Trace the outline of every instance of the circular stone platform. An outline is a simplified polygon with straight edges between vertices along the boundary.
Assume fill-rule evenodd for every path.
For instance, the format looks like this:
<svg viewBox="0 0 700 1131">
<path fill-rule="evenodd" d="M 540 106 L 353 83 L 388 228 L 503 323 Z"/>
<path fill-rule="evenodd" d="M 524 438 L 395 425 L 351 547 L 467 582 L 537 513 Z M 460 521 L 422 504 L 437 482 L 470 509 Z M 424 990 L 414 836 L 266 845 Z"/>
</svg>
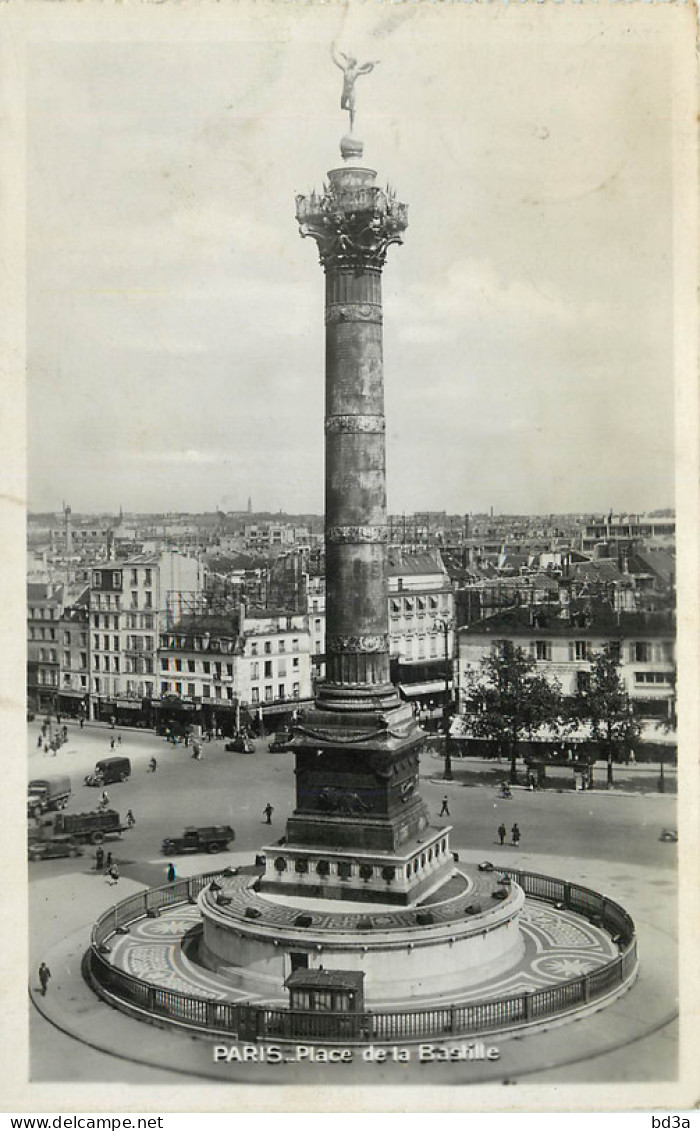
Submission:
<svg viewBox="0 0 700 1131">
<path fill-rule="evenodd" d="M 516 966 L 506 973 L 472 985 L 450 1001 L 459 1004 L 488 999 L 505 998 L 554 986 L 570 978 L 602 968 L 617 957 L 618 949 L 607 932 L 570 912 L 556 910 L 536 900 L 528 899 L 521 913 L 520 926 L 524 942 L 523 952 Z M 229 976 L 204 968 L 198 960 L 194 943 L 202 924 L 197 906 L 183 904 L 163 912 L 158 919 L 142 918 L 131 926 L 129 934 L 114 936 L 110 941 L 110 962 L 126 974 L 163 988 L 216 1001 L 248 1001 L 282 1006 L 287 1004 L 287 993 L 274 997 L 266 993 L 247 993 L 236 987 Z M 422 1003 L 413 995 L 408 1001 L 399 999 L 391 1003 L 398 1008 Z"/>
<path fill-rule="evenodd" d="M 526 947 L 518 925 L 525 898 L 522 888 L 496 873 L 463 866 L 423 903 L 408 909 L 384 904 L 349 903 L 279 895 L 257 890 L 257 881 L 249 876 L 236 875 L 204 889 L 198 897 L 204 932 L 198 954 L 204 966 L 228 978 L 237 990 L 276 999 L 284 998 L 286 980 L 295 968 L 359 971 L 364 973 L 364 1002 L 368 1008 L 386 1006 L 399 1000 L 432 999 L 444 996 L 455 997 L 469 987 L 501 976 L 518 964 Z"/>
</svg>

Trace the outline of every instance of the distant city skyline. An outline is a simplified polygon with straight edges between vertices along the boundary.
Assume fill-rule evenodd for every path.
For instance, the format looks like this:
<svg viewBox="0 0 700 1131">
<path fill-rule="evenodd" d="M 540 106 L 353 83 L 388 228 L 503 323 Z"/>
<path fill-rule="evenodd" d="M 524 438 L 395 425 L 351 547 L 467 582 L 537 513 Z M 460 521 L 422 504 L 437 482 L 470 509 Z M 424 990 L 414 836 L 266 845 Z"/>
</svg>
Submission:
<svg viewBox="0 0 700 1131">
<path fill-rule="evenodd" d="M 448 512 L 596 513 L 623 506 L 637 514 L 670 506 L 674 498 L 671 54 L 662 42 L 623 44 L 581 31 L 562 44 L 549 22 L 517 43 L 472 21 L 451 39 L 449 16 L 421 9 L 341 13 L 314 8 L 289 25 L 286 37 L 253 35 L 244 15 L 216 41 L 182 41 L 175 22 L 158 41 L 101 42 L 97 22 L 93 40 L 34 44 L 28 58 L 28 484 L 31 510 L 119 510 L 150 512 L 245 509 L 251 490 L 259 510 L 323 513 L 323 354 L 322 283 L 312 242 L 298 240 L 293 201 L 339 163 L 338 141 L 347 125 L 339 107 L 339 78 L 328 53 L 334 37 L 381 62 L 358 90 L 357 131 L 366 143 L 365 158 L 410 206 L 405 246 L 396 250 L 384 276 L 388 510 L 427 511 L 438 494 Z"/>
<path fill-rule="evenodd" d="M 187 511 L 174 509 L 161 511 L 129 510 L 125 508 L 115 511 L 104 509 L 78 511 L 70 507 L 72 518 L 120 518 L 123 510 L 123 518 L 157 518 L 198 517 L 220 513 L 226 516 L 248 517 L 252 520 L 264 516 L 283 519 L 324 519 L 323 511 L 255 510 L 248 512 L 246 508 L 234 508 L 224 512 L 219 508 L 195 511 Z M 400 512 L 389 512 L 389 517 L 393 519 L 404 517 L 414 519 L 425 516 L 453 518 L 554 519 L 578 519 L 588 516 L 605 517 L 611 513 L 611 508 L 596 509 L 586 508 L 580 511 L 545 512 L 483 511 L 452 512 L 439 507 L 428 507 L 424 509 Z M 646 511 L 612 508 L 613 518 L 638 516 L 655 517 L 675 517 L 675 507 L 669 506 Z M 54 509 L 40 510 L 29 508 L 28 513 L 29 520 L 48 515 L 63 516 L 64 512 L 63 506 Z"/>
</svg>

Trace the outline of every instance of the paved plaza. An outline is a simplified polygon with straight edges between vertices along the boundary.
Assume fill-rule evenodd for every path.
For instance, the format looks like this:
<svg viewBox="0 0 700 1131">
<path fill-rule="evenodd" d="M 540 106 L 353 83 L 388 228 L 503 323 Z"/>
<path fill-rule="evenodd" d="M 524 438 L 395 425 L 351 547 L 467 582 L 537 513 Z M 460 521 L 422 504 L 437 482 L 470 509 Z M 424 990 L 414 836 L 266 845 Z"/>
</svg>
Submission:
<svg viewBox="0 0 700 1131">
<path fill-rule="evenodd" d="M 168 860 L 159 853 L 162 837 L 180 832 L 186 824 L 230 822 L 237 832 L 231 851 L 213 858 L 202 854 L 174 858 L 179 876 L 192 875 L 220 867 L 251 863 L 260 846 L 281 835 L 292 805 L 293 773 L 290 755 L 269 753 L 261 740 L 252 755 L 226 754 L 221 741 L 204 744 L 204 761 L 195 761 L 184 746 L 173 747 L 151 733 L 69 724 L 69 740 L 54 759 L 36 751 L 37 724 L 29 724 L 30 777 L 51 771 L 70 774 L 75 791 L 68 812 L 94 808 L 100 792 L 81 784 L 97 758 L 109 755 L 111 737 L 122 734 L 121 751 L 133 760 L 131 781 L 108 787 L 111 805 L 123 815 L 132 808 L 137 826 L 104 846 L 116 859 L 122 877 L 114 888 L 94 868 L 94 849 L 87 846 L 83 857 L 30 864 L 30 957 L 33 972 L 48 955 L 53 977 L 46 999 L 31 991 L 42 1014 L 31 1010 L 31 1080 L 162 1081 L 179 1071 L 182 1079 L 204 1077 L 214 1081 L 256 1078 L 252 1070 L 212 1064 L 210 1041 L 154 1028 L 120 1015 L 99 1001 L 81 980 L 80 964 L 94 919 L 115 902 L 144 888 L 164 884 Z M 501 1061 L 480 1069 L 480 1079 L 598 1080 L 674 1079 L 676 1072 L 676 846 L 659 840 L 663 828 L 676 826 L 674 795 L 620 789 L 587 793 L 514 791 L 513 800 L 501 801 L 490 785 L 469 786 L 470 764 L 456 765 L 456 782 L 443 783 L 439 759 L 423 756 L 420 787 L 435 820 L 444 796 L 448 795 L 453 848 L 472 863 L 482 860 L 561 877 L 592 887 L 622 904 L 634 918 L 639 936 L 640 972 L 636 986 L 603 1013 L 518 1040 L 503 1040 Z M 134 937 L 174 954 L 168 917 L 145 921 Z M 315 1079 L 314 1066 L 285 1067 L 273 1078 L 281 1083 Z M 537 970 L 537 933 L 547 928 L 534 914 L 524 924 L 530 956 Z M 519 846 L 499 845 L 496 830 L 502 820 L 509 829 L 516 820 L 524 836 Z M 426 1083 L 443 1079 L 444 1068 L 424 1065 Z M 274 809 L 272 830 L 266 825 L 262 808 L 270 801 Z M 157 773 L 147 773 L 148 761 L 156 755 Z M 453 1065 L 446 1078 L 459 1082 Z M 376 1067 L 376 1082 L 383 1082 L 383 1069 Z M 68 1035 L 82 1033 L 87 1045 Z M 395 1065 L 397 1082 L 403 1066 Z"/>
</svg>

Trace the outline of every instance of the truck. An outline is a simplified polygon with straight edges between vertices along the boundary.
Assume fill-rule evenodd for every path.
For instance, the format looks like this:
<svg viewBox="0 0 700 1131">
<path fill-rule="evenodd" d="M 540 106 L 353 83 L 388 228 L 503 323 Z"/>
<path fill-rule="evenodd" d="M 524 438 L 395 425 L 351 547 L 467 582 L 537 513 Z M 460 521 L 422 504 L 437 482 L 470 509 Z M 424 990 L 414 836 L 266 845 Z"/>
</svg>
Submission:
<svg viewBox="0 0 700 1131">
<path fill-rule="evenodd" d="M 47 842 L 69 840 L 77 844 L 88 842 L 95 845 L 102 843 L 107 835 L 119 835 L 131 826 L 122 824 L 120 814 L 114 810 L 65 814 L 59 812 L 54 818 L 29 828 L 30 847 L 35 842 Z"/>
<path fill-rule="evenodd" d="M 183 852 L 200 852 L 217 853 L 228 848 L 229 843 L 235 839 L 234 829 L 229 825 L 215 825 L 217 826 L 186 827 L 180 836 L 165 838 L 162 843 L 162 852 L 167 855 Z"/>
<path fill-rule="evenodd" d="M 83 783 L 88 786 L 99 787 L 128 780 L 131 773 L 131 763 L 129 757 L 119 756 L 113 756 L 101 760 L 96 763 L 94 773 L 86 775 Z"/>
<path fill-rule="evenodd" d="M 45 777 L 33 779 L 29 782 L 28 789 L 27 810 L 29 815 L 41 814 L 49 810 L 60 810 L 66 806 L 72 794 L 71 781 L 69 777 L 64 775 L 49 775 Z"/>
</svg>

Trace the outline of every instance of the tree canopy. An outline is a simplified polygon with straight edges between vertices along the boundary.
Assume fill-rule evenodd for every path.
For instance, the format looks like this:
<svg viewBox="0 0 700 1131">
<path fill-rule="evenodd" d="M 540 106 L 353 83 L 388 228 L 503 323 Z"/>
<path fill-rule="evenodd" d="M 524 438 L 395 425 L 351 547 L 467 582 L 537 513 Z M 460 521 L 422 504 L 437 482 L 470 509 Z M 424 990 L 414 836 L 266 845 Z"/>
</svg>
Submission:
<svg viewBox="0 0 700 1131">
<path fill-rule="evenodd" d="M 472 676 L 465 704 L 474 736 L 491 739 L 499 750 L 510 756 L 510 775 L 513 782 L 517 780 L 518 745 L 523 736 L 535 730 L 545 722 L 556 729 L 562 706 L 561 684 L 555 679 L 549 679 L 538 673 L 535 659 L 510 641 L 504 640 L 497 643 L 491 653 L 480 660 L 479 671 Z"/>
<path fill-rule="evenodd" d="M 591 656 L 589 684 L 579 692 L 576 701 L 576 712 L 581 720 L 589 723 L 592 737 L 599 742 L 601 751 L 607 762 L 607 786 L 613 785 L 613 762 L 627 758 L 641 732 L 641 726 L 632 713 L 631 702 L 620 673 L 620 661 L 619 650 L 614 643 L 609 643 L 600 651 Z"/>
</svg>

